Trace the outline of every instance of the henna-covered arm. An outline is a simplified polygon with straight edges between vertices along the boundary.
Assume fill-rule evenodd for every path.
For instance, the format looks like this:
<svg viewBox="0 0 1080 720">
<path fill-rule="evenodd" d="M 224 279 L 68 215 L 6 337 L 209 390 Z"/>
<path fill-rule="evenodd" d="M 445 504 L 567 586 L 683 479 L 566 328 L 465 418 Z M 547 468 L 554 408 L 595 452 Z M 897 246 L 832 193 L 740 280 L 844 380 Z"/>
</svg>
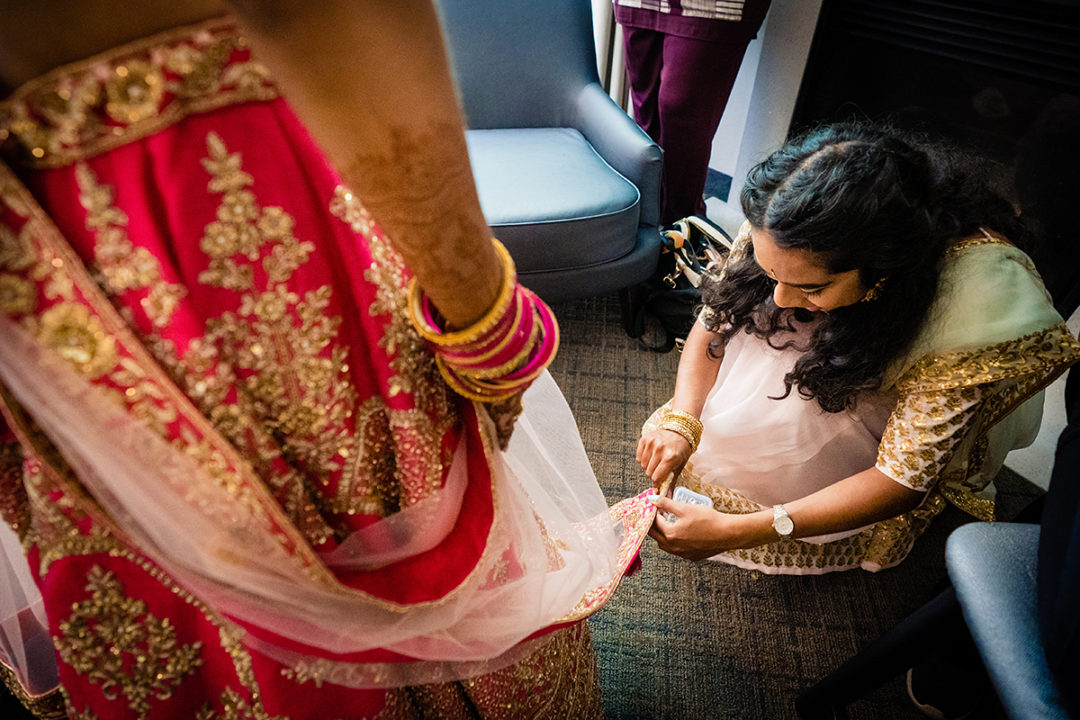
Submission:
<svg viewBox="0 0 1080 720">
<path fill-rule="evenodd" d="M 490 232 L 480 208 L 465 143 L 464 131 L 436 11 L 430 0 L 321 0 L 307 4 L 290 0 L 231 0 L 229 4 L 250 39 L 255 54 L 269 67 L 289 101 L 345 180 L 393 243 L 427 295 L 452 326 L 464 327 L 481 317 L 494 302 L 503 272 L 490 242 Z"/>
</svg>

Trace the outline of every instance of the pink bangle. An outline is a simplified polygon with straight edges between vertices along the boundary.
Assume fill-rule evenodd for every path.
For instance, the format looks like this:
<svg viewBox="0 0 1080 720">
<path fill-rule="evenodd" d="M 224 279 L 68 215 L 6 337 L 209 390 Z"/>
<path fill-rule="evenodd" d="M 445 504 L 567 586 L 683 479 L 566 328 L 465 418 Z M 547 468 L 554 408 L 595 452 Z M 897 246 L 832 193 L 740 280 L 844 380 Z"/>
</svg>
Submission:
<svg viewBox="0 0 1080 720">
<path fill-rule="evenodd" d="M 453 391 L 471 400 L 482 402 L 496 402 L 523 391 L 542 374 L 555 357 L 559 344 L 559 327 L 553 312 L 539 297 L 515 281 L 513 287 L 502 291 L 494 307 L 472 328 L 456 332 L 446 332 L 441 328 L 442 319 L 427 297 L 414 285 L 411 289 L 409 309 L 411 317 L 418 330 L 435 352 L 435 361 L 441 375 Z"/>
<path fill-rule="evenodd" d="M 504 362 L 506 353 L 511 352 L 522 337 L 527 337 L 531 332 L 532 323 L 531 308 L 527 309 L 524 296 L 518 291 L 514 304 L 514 313 L 510 315 L 505 327 L 500 327 L 483 346 L 474 348 L 440 348 L 440 354 L 449 361 L 462 366 L 493 366 Z"/>
<path fill-rule="evenodd" d="M 540 347 L 528 364 L 520 369 L 509 374 L 503 379 L 511 381 L 530 376 L 539 369 L 546 368 L 553 359 L 559 344 L 559 330 L 553 314 L 544 302 L 530 292 L 537 313 L 541 318 L 543 337 Z"/>
</svg>

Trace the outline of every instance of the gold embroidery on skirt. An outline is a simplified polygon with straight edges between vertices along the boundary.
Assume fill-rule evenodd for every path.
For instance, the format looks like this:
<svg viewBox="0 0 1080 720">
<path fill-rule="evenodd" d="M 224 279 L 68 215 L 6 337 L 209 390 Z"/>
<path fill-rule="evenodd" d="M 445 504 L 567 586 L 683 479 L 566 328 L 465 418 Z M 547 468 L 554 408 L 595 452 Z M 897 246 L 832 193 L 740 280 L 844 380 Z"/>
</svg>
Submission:
<svg viewBox="0 0 1080 720">
<path fill-rule="evenodd" d="M 37 301 L 36 288 L 32 283 L 18 276 L 9 274 L 0 274 L 0 312 L 13 316 L 18 316 L 32 313 L 36 307 Z"/>
<path fill-rule="evenodd" d="M 176 687 L 202 664 L 200 641 L 185 645 L 178 644 L 175 629 L 167 619 L 160 619 L 149 613 L 143 601 L 125 597 L 122 585 L 111 572 L 96 566 L 87 573 L 86 590 L 91 597 L 73 604 L 70 615 L 59 623 L 59 631 L 55 642 L 60 659 L 100 688 L 107 699 L 116 700 L 122 696 L 131 710 L 143 718 L 152 708 L 151 700 L 164 700 L 170 698 Z"/>
<path fill-rule="evenodd" d="M 67 303 L 60 303 L 48 309 L 41 315 L 38 338 L 43 345 L 55 351 L 58 355 L 66 360 L 82 374 L 92 378 L 99 377 L 115 369 L 118 359 L 114 339 L 107 334 L 97 318 L 91 315 L 85 306 Z"/>
<path fill-rule="evenodd" d="M 126 231 L 128 216 L 113 204 L 113 191 L 111 187 L 99 184 L 96 175 L 87 165 L 80 163 L 75 167 L 75 175 L 80 191 L 80 202 L 87 211 L 86 227 L 96 233 L 95 259 L 102 287 L 115 296 L 133 290 L 148 289 L 140 304 L 147 316 L 156 327 L 161 328 L 167 325 L 187 290 L 179 285 L 162 281 L 160 263 L 146 248 L 134 246 Z"/>
<path fill-rule="evenodd" d="M 330 212 L 367 240 L 372 254 L 372 264 L 365 272 L 365 278 L 377 288 L 376 299 L 369 308 L 371 315 L 386 318 L 386 333 L 379 343 L 391 357 L 390 364 L 395 373 L 391 381 L 389 394 L 392 398 L 400 393 L 412 393 L 415 397 L 417 406 L 437 417 L 456 416 L 455 406 L 450 400 L 449 392 L 436 367 L 433 355 L 408 319 L 406 286 L 408 277 L 406 269 L 400 256 L 389 243 L 376 232 L 371 216 L 353 193 L 343 186 L 337 186 L 329 207 Z"/>
<path fill-rule="evenodd" d="M 245 459 L 212 428 L 206 417 L 189 405 L 189 398 L 180 393 L 163 369 L 100 290 L 54 224 L 9 169 L 0 162 L 0 198 L 12 213 L 12 232 L 0 236 L 0 241 L 16 243 L 32 252 L 32 258 L 20 275 L 38 285 L 39 298 L 55 303 L 39 315 L 15 318 L 30 334 L 41 337 L 43 320 L 50 311 L 76 319 L 71 334 L 78 349 L 87 333 L 95 339 L 95 323 L 117 350 L 118 362 L 113 371 L 96 377 L 92 384 L 101 392 L 100 401 L 116 400 L 132 414 L 202 465 L 207 483 L 185 491 L 213 499 L 225 491 L 249 514 L 252 535 L 267 539 L 266 552 L 280 553 L 284 562 L 299 562 L 300 570 L 324 586 L 338 588 L 338 584 L 294 526 L 287 521 L 279 504 L 254 475 Z M 32 424 L 22 423 L 17 427 L 26 426 L 19 440 L 36 448 L 46 465 L 62 475 L 68 470 L 47 441 L 38 442 Z M 72 498 L 70 507 L 93 508 L 95 504 L 76 483 L 62 478 L 58 481 Z M 78 333 L 79 314 L 68 310 L 76 305 L 86 310 L 86 325 Z M 19 255 L 17 251 L 0 253 L 8 262 Z M 209 502 L 203 507 L 216 508 L 230 505 Z M 43 565 L 56 559 L 43 553 Z M 104 512 L 97 518 L 109 525 Z M 103 405 L 101 409 L 107 413 L 113 411 Z M 233 523 L 236 518 L 228 517 L 223 520 Z M 92 361 L 88 369 L 97 372 Z M 4 403 L 12 408 L 8 397 Z"/>
</svg>

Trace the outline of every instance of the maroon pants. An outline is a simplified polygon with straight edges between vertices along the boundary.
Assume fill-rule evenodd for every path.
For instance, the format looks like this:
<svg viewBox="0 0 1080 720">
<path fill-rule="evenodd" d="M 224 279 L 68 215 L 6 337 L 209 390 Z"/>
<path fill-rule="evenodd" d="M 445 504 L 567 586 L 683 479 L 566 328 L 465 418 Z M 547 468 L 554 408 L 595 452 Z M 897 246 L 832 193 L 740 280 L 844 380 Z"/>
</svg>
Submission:
<svg viewBox="0 0 1080 720">
<path fill-rule="evenodd" d="M 685 216 L 706 212 L 703 195 L 712 143 L 741 64 L 747 46 L 756 34 L 759 24 L 722 23 L 730 28 L 721 40 L 699 40 L 652 30 L 624 26 L 624 38 L 631 95 L 635 120 L 665 152 L 661 187 L 661 223 L 667 225 Z"/>
</svg>

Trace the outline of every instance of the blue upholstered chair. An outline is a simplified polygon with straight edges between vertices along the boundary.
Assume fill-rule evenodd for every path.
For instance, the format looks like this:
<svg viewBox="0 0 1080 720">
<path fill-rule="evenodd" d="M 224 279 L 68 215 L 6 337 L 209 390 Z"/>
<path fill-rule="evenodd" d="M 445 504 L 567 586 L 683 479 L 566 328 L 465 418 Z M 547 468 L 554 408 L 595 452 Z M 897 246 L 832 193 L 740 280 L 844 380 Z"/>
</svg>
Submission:
<svg viewBox="0 0 1080 720">
<path fill-rule="evenodd" d="M 1050 484 L 1041 512 L 1029 513 L 1041 523 L 971 522 L 952 531 L 946 543 L 945 559 L 951 586 L 799 697 L 795 705 L 804 720 L 845 718 L 845 706 L 923 659 L 928 652 L 956 639 L 956 630 L 966 627 L 1006 715 L 1013 720 L 1067 720 L 1080 710 L 1080 566 L 1080 423 L 1080 408 L 1076 410 L 1059 443 Z"/>
<path fill-rule="evenodd" d="M 969 631 L 1006 714 L 1013 719 L 1048 720 L 1068 720 L 1059 688 L 1050 670 L 1041 636 L 1037 612 L 1037 559 L 1040 536 L 1040 525 L 1017 523 L 971 523 L 954 530 L 946 543 L 946 565 Z M 1080 616 L 1080 606 L 1072 610 Z"/>
<path fill-rule="evenodd" d="M 609 98 L 598 82 L 590 0 L 437 0 L 451 63 L 465 110 L 469 151 L 483 211 L 496 236 L 508 247 L 517 264 L 521 281 L 550 302 L 610 293 L 646 279 L 654 270 L 660 250 L 659 209 L 660 148 Z"/>
</svg>

